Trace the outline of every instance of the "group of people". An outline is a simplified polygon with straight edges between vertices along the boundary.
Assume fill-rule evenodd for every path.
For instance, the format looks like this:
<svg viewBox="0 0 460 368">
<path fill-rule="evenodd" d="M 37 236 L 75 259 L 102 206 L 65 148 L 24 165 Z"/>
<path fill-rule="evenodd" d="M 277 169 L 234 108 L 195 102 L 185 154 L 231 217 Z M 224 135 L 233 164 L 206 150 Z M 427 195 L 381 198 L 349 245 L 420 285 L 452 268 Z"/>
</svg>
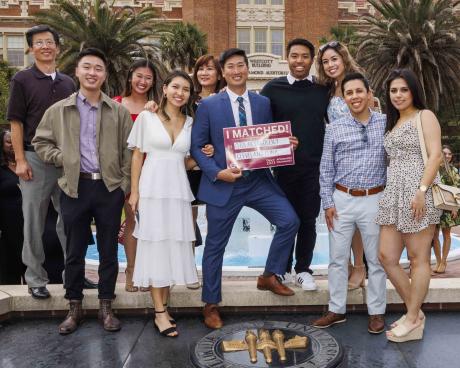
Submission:
<svg viewBox="0 0 460 368">
<path fill-rule="evenodd" d="M 33 298 L 49 298 L 42 243 L 34 234 L 43 233 L 44 209 L 51 199 L 60 216 L 59 233 L 65 256 L 64 288 L 70 311 L 59 327 L 60 334 L 70 334 L 81 324 L 86 250 L 92 221 L 96 223 L 99 258 L 99 318 L 106 331 L 118 331 L 122 326 L 111 309 L 118 271 L 117 240 L 123 206 L 126 217 L 124 240 L 127 259 L 126 291 L 150 291 L 155 311 L 154 324 L 163 336 L 178 337 L 176 322 L 168 312 L 169 288 L 175 284 L 199 285 L 193 250 L 199 236 L 192 201 L 205 202 L 208 225 L 202 264 L 203 279 L 202 292 L 204 322 L 210 329 L 224 326 L 219 311 L 223 257 L 234 223 L 243 205 L 257 210 L 276 227 L 263 274 L 258 277 L 257 288 L 287 297 L 295 294 L 290 282 L 312 292 L 316 287 L 311 268 L 316 236 L 315 224 L 322 202 L 329 231 L 330 248 L 329 281 L 329 312 L 311 324 L 321 329 L 345 321 L 347 290 L 365 286 L 364 253 L 368 269 L 367 298 L 370 333 L 381 333 L 385 330 L 386 276 L 391 280 L 407 307 L 407 313 L 392 325 L 387 339 L 398 342 L 422 338 L 425 321 L 421 306 L 428 289 L 430 277 L 430 247 L 442 211 L 435 209 L 430 186 L 438 181 L 437 174 L 442 156 L 440 126 L 434 114 L 426 109 L 420 83 L 410 70 L 396 70 L 388 77 L 386 89 L 387 115 L 373 111 L 373 94 L 364 73 L 341 42 L 333 41 L 321 46 L 316 57 L 318 78 L 309 75 L 315 57 L 315 47 L 307 39 L 292 39 L 286 47 L 289 75 L 272 80 L 258 94 L 247 90 L 249 64 L 244 50 L 233 48 L 224 51 L 218 59 L 208 54 L 198 60 L 192 77 L 181 71 L 172 71 L 161 83 L 155 68 L 148 60 L 137 60 L 128 71 L 124 95 L 111 98 L 101 91 L 107 76 L 106 57 L 99 49 L 84 48 L 77 57 L 75 73 L 79 89 L 70 78 L 55 70 L 60 37 L 48 26 L 35 26 L 27 32 L 28 45 L 36 60 L 31 68 L 17 73 L 12 80 L 8 116 L 12 128 L 11 137 L 23 200 L 25 278 Z M 222 128 L 275 122 L 290 121 L 293 133 L 289 140 L 295 152 L 295 165 L 257 170 L 227 168 Z M 429 159 L 424 166 L 416 121 L 420 118 Z M 398 265 L 404 247 L 411 263 L 411 277 Z M 440 258 L 438 271 L 445 258 Z"/>
</svg>

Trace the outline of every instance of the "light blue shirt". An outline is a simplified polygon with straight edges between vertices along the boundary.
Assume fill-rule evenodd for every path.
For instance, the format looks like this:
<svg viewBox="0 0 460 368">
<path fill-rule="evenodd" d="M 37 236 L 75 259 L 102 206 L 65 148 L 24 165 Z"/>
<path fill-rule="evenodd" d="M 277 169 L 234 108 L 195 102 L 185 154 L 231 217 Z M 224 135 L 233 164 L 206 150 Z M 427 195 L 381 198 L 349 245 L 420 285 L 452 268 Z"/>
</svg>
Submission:
<svg viewBox="0 0 460 368">
<path fill-rule="evenodd" d="M 332 197 L 336 183 L 351 189 L 369 189 L 386 184 L 386 166 L 385 151 L 383 143 L 386 125 L 386 115 L 371 111 L 369 122 L 365 125 L 353 118 L 351 114 L 333 122 L 326 127 L 323 151 L 320 166 L 320 193 L 324 210 L 335 206 Z"/>
<path fill-rule="evenodd" d="M 338 96 L 333 96 L 330 100 L 327 110 L 327 112 L 329 123 L 332 123 L 337 120 L 345 116 L 351 116 L 350 110 L 349 109 L 343 98 Z"/>
</svg>

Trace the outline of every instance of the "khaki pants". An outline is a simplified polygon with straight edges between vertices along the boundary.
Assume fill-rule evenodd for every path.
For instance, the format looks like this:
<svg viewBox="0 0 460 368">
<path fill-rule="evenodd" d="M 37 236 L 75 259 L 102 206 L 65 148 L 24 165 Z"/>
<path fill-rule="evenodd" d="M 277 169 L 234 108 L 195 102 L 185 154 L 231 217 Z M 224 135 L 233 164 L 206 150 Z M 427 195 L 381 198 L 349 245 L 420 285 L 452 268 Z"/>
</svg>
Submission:
<svg viewBox="0 0 460 368">
<path fill-rule="evenodd" d="M 328 276 L 330 297 L 329 306 L 329 311 L 343 315 L 346 311 L 346 305 L 348 282 L 348 261 L 350 256 L 351 240 L 357 227 L 360 231 L 368 267 L 368 283 L 366 289 L 366 299 L 369 315 L 385 314 L 386 302 L 386 274 L 378 259 L 379 240 L 380 226 L 375 223 L 378 207 L 378 202 L 383 192 L 372 195 L 360 197 L 355 197 L 341 191 L 335 190 L 333 198 L 338 217 L 334 222 L 334 230 L 329 233 L 329 259 Z"/>
</svg>

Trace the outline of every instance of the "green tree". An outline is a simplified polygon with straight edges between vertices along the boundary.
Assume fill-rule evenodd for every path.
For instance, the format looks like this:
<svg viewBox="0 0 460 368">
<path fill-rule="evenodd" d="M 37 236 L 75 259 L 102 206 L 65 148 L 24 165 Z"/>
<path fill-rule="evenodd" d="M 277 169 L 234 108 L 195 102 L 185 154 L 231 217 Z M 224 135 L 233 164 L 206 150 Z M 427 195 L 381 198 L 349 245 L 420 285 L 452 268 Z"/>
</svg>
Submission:
<svg viewBox="0 0 460 368">
<path fill-rule="evenodd" d="M 322 37 L 319 43 L 324 44 L 330 41 L 335 40 L 345 44 L 348 48 L 353 57 L 356 55 L 357 46 L 358 38 L 358 34 L 355 27 L 347 25 L 345 26 L 340 26 L 335 27 L 331 27 L 330 31 L 330 35 L 327 37 Z"/>
<path fill-rule="evenodd" d="M 6 61 L 0 60 L 0 124 L 7 124 L 6 115 L 8 101 L 9 95 L 9 82 L 12 77 L 16 71 L 16 70 L 8 65 Z"/>
<path fill-rule="evenodd" d="M 427 101 L 428 106 L 437 112 L 442 98 L 453 102 L 453 96 L 458 93 L 460 82 L 460 22 L 456 14 L 460 1 L 444 0 L 368 0 L 378 10 L 376 15 L 363 16 L 363 20 L 369 28 L 361 36 L 357 56 L 359 64 L 364 66 L 374 88 L 378 94 L 383 91 L 384 83 L 390 71 L 395 68 L 408 68 L 414 71 L 421 82 Z"/>
<path fill-rule="evenodd" d="M 69 75 L 74 75 L 76 56 L 83 47 L 95 47 L 100 49 L 106 54 L 108 61 L 108 75 L 106 92 L 111 96 L 122 92 L 124 82 L 129 66 L 136 57 L 146 57 L 150 59 L 163 71 L 163 68 L 158 57 L 158 46 L 149 39 L 158 38 L 167 30 L 164 25 L 157 21 L 158 17 L 157 11 L 152 7 L 146 7 L 139 11 L 129 6 L 121 7 L 114 7 L 115 0 L 80 0 L 76 1 L 68 0 L 56 0 L 54 6 L 49 10 L 37 12 L 35 16 L 35 23 L 47 24 L 54 28 L 62 37 L 61 53 L 58 63 L 59 69 Z"/>
<path fill-rule="evenodd" d="M 160 40 L 160 47 L 163 61 L 167 63 L 171 69 L 178 68 L 190 72 L 193 68 L 197 59 L 201 56 L 207 53 L 207 36 L 194 25 L 180 22 L 175 24 L 171 29 L 171 33 L 163 35 Z"/>
</svg>

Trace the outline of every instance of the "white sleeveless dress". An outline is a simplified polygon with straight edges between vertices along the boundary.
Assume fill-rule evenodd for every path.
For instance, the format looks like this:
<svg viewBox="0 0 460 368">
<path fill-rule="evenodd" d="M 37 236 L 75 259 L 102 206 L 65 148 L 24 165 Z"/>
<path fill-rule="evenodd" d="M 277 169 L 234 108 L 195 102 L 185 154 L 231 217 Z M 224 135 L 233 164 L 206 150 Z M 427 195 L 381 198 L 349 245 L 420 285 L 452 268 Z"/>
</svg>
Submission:
<svg viewBox="0 0 460 368">
<path fill-rule="evenodd" d="M 152 286 L 157 287 L 190 284 L 198 281 L 192 247 L 192 243 L 195 239 L 195 235 L 192 217 L 191 203 L 194 199 L 186 174 L 184 159 L 190 148 L 191 138 L 192 118 L 187 116 L 183 129 L 172 144 L 170 137 L 158 115 L 147 111 L 142 111 L 137 118 L 128 139 L 128 144 L 131 149 L 137 148 L 147 155 L 142 168 L 139 185 L 139 214 L 133 235 L 138 239 L 133 281 L 135 285 L 145 287 Z"/>
</svg>

